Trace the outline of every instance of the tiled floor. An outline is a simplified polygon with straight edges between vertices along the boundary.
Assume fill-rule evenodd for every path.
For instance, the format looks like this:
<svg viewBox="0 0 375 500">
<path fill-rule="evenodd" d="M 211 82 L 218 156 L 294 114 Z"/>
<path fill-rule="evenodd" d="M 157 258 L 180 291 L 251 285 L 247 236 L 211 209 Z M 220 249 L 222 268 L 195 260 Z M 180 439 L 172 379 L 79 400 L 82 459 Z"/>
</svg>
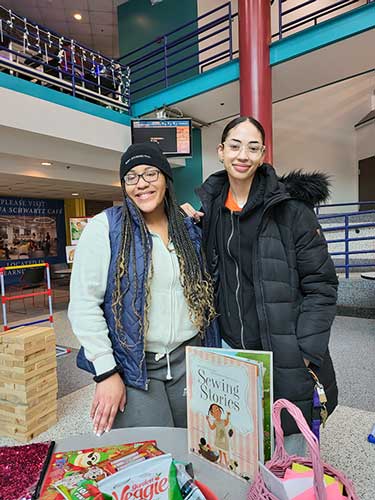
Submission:
<svg viewBox="0 0 375 500">
<path fill-rule="evenodd" d="M 346 473 L 354 482 L 360 500 L 375 500 L 375 445 L 369 444 L 366 439 L 375 421 L 375 399 L 374 395 L 375 363 L 373 363 L 373 354 L 375 350 L 375 320 L 338 317 L 335 321 L 332 333 L 331 351 L 337 370 L 337 375 L 340 392 L 340 405 L 329 419 L 326 428 L 322 431 L 321 448 L 323 460 Z M 59 439 L 69 436 L 91 432 L 91 425 L 89 417 L 89 410 L 95 385 L 91 384 L 60 399 L 58 403 L 59 422 L 48 431 L 37 437 L 35 441 L 46 439 Z M 65 311 L 60 311 L 55 314 L 57 344 L 78 348 L 78 344 L 69 327 Z M 18 444 L 7 438 L 0 438 L 0 445 Z"/>
</svg>

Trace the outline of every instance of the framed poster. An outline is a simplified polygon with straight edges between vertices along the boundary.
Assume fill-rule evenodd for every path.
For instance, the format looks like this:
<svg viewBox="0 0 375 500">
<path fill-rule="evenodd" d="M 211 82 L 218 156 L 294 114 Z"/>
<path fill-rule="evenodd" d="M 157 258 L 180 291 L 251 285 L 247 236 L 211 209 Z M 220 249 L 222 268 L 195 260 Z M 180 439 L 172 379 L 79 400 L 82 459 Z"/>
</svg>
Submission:
<svg viewBox="0 0 375 500">
<path fill-rule="evenodd" d="M 24 260 L 42 259 L 41 261 L 48 259 L 63 260 L 64 250 L 66 243 L 64 209 L 63 201 L 57 200 L 4 197 L 0 197 L 0 261 L 7 261 L 13 266 L 24 264 Z M 38 261 L 29 263 L 37 263 Z"/>
<path fill-rule="evenodd" d="M 78 242 L 80 237 L 90 218 L 88 217 L 76 217 L 74 218 L 70 218 L 69 221 L 70 233 L 71 241 L 71 245 L 76 245 Z"/>
<path fill-rule="evenodd" d="M 73 263 L 74 259 L 74 255 L 76 247 L 75 245 L 70 245 L 72 246 L 66 246 L 66 260 L 68 264 L 71 263 Z"/>
</svg>

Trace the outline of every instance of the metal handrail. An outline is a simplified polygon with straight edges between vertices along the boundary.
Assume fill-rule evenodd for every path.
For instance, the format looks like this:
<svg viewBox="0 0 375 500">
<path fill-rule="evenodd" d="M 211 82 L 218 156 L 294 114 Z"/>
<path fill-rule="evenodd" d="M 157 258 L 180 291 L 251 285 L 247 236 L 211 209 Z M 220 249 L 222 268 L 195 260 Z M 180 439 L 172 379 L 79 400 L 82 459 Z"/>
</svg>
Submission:
<svg viewBox="0 0 375 500">
<path fill-rule="evenodd" d="M 320 210 L 323 208 L 341 207 L 352 206 L 358 206 L 375 205 L 375 201 L 357 201 L 359 202 L 341 203 L 331 204 L 327 204 L 317 205 L 315 208 L 316 213 L 320 215 Z M 363 210 L 359 213 L 363 214 Z"/>
<path fill-rule="evenodd" d="M 169 86 L 188 71 L 196 69 L 200 72 L 204 71 L 206 67 L 222 59 L 232 60 L 234 55 L 233 44 L 232 22 L 237 16 L 237 14 L 232 15 L 231 2 L 227 2 L 215 8 L 138 48 L 131 51 L 116 60 L 124 62 L 131 68 L 132 76 L 132 87 L 131 92 L 132 96 L 136 95 L 147 89 L 155 88 L 161 85 L 165 88 Z M 203 25 L 196 27 L 198 21 L 204 21 Z M 198 57 L 204 54 L 208 55 L 199 61 Z M 216 52 L 213 54 L 206 54 L 212 50 Z M 199 45 L 206 41 L 204 48 Z M 213 19 L 207 19 L 213 15 L 217 16 Z M 195 27 L 186 33 L 191 26 Z M 213 39 L 211 44 L 206 42 Z M 219 51 L 214 50 L 220 47 Z"/>
<path fill-rule="evenodd" d="M 15 74 L 31 77 L 42 84 L 69 91 L 73 95 L 86 96 L 102 104 L 121 110 L 128 110 L 130 106 L 130 67 L 134 76 L 132 83 L 131 95 L 136 95 L 145 90 L 162 86 L 165 88 L 178 81 L 186 72 L 197 68 L 200 73 L 215 64 L 231 61 L 238 55 L 233 38 L 233 25 L 239 13 L 232 13 L 231 2 L 227 2 L 133 50 L 115 60 L 107 58 L 101 54 L 72 40 L 68 40 L 53 31 L 33 23 L 0 5 L 0 50 L 8 54 L 9 58 L 0 57 L 0 68 Z M 318 0 L 306 0 L 299 4 L 288 8 L 288 0 L 278 0 L 279 31 L 271 37 L 281 39 L 288 33 L 301 29 L 312 23 L 316 25 L 325 17 L 347 8 L 371 3 L 375 0 L 332 0 L 324 7 L 319 7 Z M 214 53 L 199 61 L 201 55 L 212 50 Z M 200 48 L 201 43 L 214 39 L 213 43 Z M 206 23 L 195 29 L 198 21 Z M 36 72 L 30 70 L 30 65 L 36 66 Z M 58 86 L 56 80 L 65 82 Z M 186 33 L 192 25 L 195 28 Z M 223 37 L 217 42 L 218 35 Z M 207 19 L 214 15 L 214 20 Z M 129 64 L 123 65 L 124 59 Z M 287 18 L 295 15 L 295 19 Z M 184 56 L 179 58 L 184 51 Z"/>
<path fill-rule="evenodd" d="M 349 245 L 353 242 L 366 241 L 375 241 L 375 231 L 373 236 L 359 236 L 350 237 L 350 230 L 367 229 L 375 228 L 375 222 L 351 222 L 350 219 L 354 217 L 373 215 L 375 220 L 375 210 L 366 210 L 362 211 L 354 211 L 343 213 L 338 213 L 326 215 L 317 214 L 319 221 L 325 221 L 326 223 L 331 219 L 343 218 L 343 223 L 332 226 L 322 226 L 323 233 L 330 233 L 340 231 L 344 232 L 344 237 L 335 238 L 326 240 L 328 244 L 344 243 L 344 251 L 330 251 L 330 255 L 334 257 L 344 256 L 344 264 L 335 263 L 336 269 L 344 269 L 346 278 L 350 278 L 350 269 L 355 268 L 375 268 L 375 262 L 352 263 L 349 257 L 357 255 L 371 255 L 375 254 L 375 246 L 369 248 L 358 250 L 351 250 Z M 341 207 L 357 205 L 375 205 L 374 201 L 342 203 L 323 205 L 319 206 L 314 209 L 322 208 Z"/>
<path fill-rule="evenodd" d="M 329 6 L 321 7 L 316 3 L 321 1 L 319 0 L 307 0 L 299 4 L 289 8 L 284 6 L 288 0 L 278 0 L 278 21 L 279 31 L 272 35 L 272 39 L 276 38 L 276 39 L 280 40 L 289 32 L 297 29 L 308 24 L 314 26 L 321 22 L 321 18 L 329 15 L 355 4 L 364 5 L 364 0 L 337 0 L 329 2 Z M 313 6 L 313 4 L 317 4 L 317 9 L 306 13 L 307 7 Z M 294 14 L 297 17 L 288 21 L 287 22 L 286 17 Z M 367 5 L 375 0 L 366 0 Z M 298 17 L 298 15 L 302 10 L 302 15 Z"/>
<path fill-rule="evenodd" d="M 119 61 L 130 56 L 131 55 L 150 46 L 161 38 L 165 36 L 167 37 L 180 31 L 202 19 L 209 16 L 218 11 L 229 5 L 232 5 L 228 2 L 224 4 L 203 14 L 200 16 L 184 24 L 179 26 L 175 29 L 162 35 L 154 40 L 144 45 L 129 52 L 122 56 L 117 59 Z"/>
<path fill-rule="evenodd" d="M 227 2 L 194 19 L 119 57 L 117 61 L 125 61 L 130 67 L 133 75 L 131 92 L 133 96 L 139 97 L 140 93 L 146 90 L 157 90 L 161 87 L 165 88 L 178 81 L 177 78 L 190 70 L 197 68 L 200 74 L 215 64 L 231 61 L 238 55 L 237 44 L 233 39 L 233 24 L 237 19 L 239 13 L 231 13 L 231 2 Z M 370 3 L 375 0 L 327 0 L 328 5 L 324 7 L 319 6 L 318 0 L 306 0 L 297 5 L 288 8 L 288 0 L 278 0 L 279 32 L 272 34 L 272 40 L 281 39 L 289 33 L 306 28 L 311 24 L 316 25 L 325 17 L 342 13 L 344 8 L 356 8 L 365 2 Z M 216 49 L 220 46 L 224 47 L 203 60 L 199 60 L 202 53 Z M 213 15 L 217 17 L 196 29 L 191 27 Z M 189 54 L 178 60 L 170 61 L 173 57 L 177 58 L 180 53 L 190 49 Z M 203 41 L 207 42 L 210 39 L 214 39 L 213 43 L 203 48 L 199 47 Z M 188 60 L 192 60 L 194 64 L 183 66 Z M 217 37 L 222 35 L 223 38 L 218 42 Z M 177 70 L 171 74 L 172 66 Z M 194 62 L 195 57 L 198 61 Z"/>
<path fill-rule="evenodd" d="M 65 38 L 53 31 L 36 24 L 8 9 L 0 5 L 0 70 L 43 85 L 62 91 L 69 92 L 74 96 L 81 97 L 92 102 L 118 110 L 128 112 L 130 105 L 129 93 L 130 89 L 130 71 L 128 67 L 89 48 L 78 43 L 74 40 Z"/>
</svg>

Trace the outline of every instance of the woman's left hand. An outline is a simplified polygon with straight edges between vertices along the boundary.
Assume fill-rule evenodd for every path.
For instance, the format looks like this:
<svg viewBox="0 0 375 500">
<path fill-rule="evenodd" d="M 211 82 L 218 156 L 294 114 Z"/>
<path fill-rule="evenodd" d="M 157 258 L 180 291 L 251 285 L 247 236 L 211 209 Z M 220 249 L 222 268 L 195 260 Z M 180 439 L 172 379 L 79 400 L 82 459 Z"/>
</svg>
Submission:
<svg viewBox="0 0 375 500">
<path fill-rule="evenodd" d="M 99 436 L 108 431 L 112 428 L 113 422 L 118 411 L 124 411 L 126 400 L 126 388 L 119 374 L 115 372 L 115 374 L 102 381 L 97 384 L 94 398 L 90 413 L 90 416 L 93 420 L 93 429 L 95 434 Z"/>
</svg>

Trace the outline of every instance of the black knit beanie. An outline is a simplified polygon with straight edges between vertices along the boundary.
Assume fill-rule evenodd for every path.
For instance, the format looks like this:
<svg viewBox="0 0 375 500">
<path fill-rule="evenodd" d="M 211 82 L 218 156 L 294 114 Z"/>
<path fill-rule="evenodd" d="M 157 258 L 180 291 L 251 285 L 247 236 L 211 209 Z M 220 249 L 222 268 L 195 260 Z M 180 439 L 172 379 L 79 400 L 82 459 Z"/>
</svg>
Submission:
<svg viewBox="0 0 375 500">
<path fill-rule="evenodd" d="M 158 144 L 150 142 L 146 142 L 144 143 L 139 143 L 131 145 L 128 148 L 122 155 L 120 165 L 120 180 L 122 180 L 127 173 L 134 167 L 141 165 L 147 165 L 157 167 L 159 170 L 173 181 L 172 169 L 168 161 Z"/>
</svg>

